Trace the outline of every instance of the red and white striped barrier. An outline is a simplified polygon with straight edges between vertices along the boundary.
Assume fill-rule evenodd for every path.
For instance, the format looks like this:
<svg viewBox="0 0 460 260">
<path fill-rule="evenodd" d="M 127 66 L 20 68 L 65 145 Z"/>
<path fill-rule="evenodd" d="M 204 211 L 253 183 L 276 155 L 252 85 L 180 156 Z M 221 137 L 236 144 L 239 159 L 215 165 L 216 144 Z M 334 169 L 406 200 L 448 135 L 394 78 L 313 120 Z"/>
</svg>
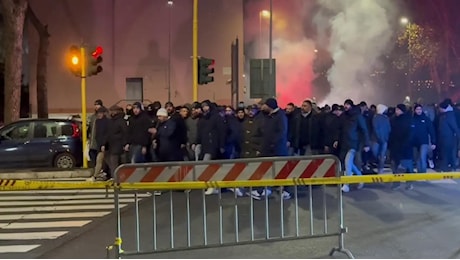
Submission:
<svg viewBox="0 0 460 260">
<path fill-rule="evenodd" d="M 170 182 L 193 181 L 230 181 L 253 180 L 276 179 L 309 178 L 319 178 L 336 177 L 338 172 L 339 162 L 336 158 L 331 156 L 323 157 L 296 157 L 274 158 L 270 161 L 265 158 L 260 160 L 252 159 L 200 162 L 174 162 L 168 165 L 164 163 L 140 164 L 130 164 L 121 166 L 117 172 L 117 183 L 123 183 L 152 182 Z"/>
</svg>

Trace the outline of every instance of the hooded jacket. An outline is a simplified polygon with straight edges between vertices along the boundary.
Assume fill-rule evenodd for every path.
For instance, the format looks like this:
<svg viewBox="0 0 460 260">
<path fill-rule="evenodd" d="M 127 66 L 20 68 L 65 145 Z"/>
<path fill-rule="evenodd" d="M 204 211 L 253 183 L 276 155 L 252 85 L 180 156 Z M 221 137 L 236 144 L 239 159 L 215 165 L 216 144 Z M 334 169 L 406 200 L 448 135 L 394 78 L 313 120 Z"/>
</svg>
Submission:
<svg viewBox="0 0 460 260">
<path fill-rule="evenodd" d="M 372 119 L 372 141 L 381 144 L 388 142 L 391 130 L 391 126 L 389 118 L 385 115 L 384 114 L 388 109 L 388 107 L 384 105 L 380 104 L 378 105 L 377 106 L 377 112 Z"/>
</svg>

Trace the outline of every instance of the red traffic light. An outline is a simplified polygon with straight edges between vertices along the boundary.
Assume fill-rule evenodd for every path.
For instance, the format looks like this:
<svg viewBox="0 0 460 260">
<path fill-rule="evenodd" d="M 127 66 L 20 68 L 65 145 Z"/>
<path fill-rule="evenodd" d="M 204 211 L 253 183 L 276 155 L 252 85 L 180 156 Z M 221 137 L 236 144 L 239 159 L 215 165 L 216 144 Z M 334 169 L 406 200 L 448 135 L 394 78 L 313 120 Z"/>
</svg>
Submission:
<svg viewBox="0 0 460 260">
<path fill-rule="evenodd" d="M 103 48 L 99 46 L 97 47 L 96 47 L 94 51 L 93 50 L 92 55 L 94 58 L 98 58 L 99 56 L 103 54 Z"/>
</svg>

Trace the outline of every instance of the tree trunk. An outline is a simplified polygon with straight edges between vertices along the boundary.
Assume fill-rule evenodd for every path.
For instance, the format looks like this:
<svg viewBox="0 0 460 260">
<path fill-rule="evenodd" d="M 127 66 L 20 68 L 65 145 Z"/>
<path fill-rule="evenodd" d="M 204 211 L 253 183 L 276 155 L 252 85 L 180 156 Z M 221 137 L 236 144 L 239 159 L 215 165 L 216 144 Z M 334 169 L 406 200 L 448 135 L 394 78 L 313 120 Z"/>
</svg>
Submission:
<svg viewBox="0 0 460 260">
<path fill-rule="evenodd" d="M 4 106 L 5 123 L 9 123 L 18 120 L 20 117 L 20 109 L 22 74 L 23 46 L 23 32 L 25 16 L 28 4 L 26 0 L 1 0 L 4 22 L 5 66 L 5 102 Z"/>
<path fill-rule="evenodd" d="M 435 87 L 438 98 L 439 100 L 442 95 L 443 91 L 441 81 L 437 67 L 437 63 L 433 63 L 429 65 L 430 71 L 430 75 Z"/>
<path fill-rule="evenodd" d="M 47 61 L 49 45 L 49 40 L 50 34 L 49 34 L 47 25 L 42 24 L 29 5 L 27 12 L 27 17 L 30 21 L 36 30 L 39 36 L 39 44 L 38 48 L 36 84 L 37 84 L 37 110 L 38 118 L 48 118 L 48 106 L 47 83 Z"/>
</svg>

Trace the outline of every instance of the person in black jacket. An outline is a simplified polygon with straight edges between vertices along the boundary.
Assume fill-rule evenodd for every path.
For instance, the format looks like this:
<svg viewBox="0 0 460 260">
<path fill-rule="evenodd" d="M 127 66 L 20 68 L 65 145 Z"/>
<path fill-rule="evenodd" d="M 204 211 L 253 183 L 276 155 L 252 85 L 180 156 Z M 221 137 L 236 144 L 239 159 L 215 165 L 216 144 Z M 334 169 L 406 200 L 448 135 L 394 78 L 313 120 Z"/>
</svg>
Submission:
<svg viewBox="0 0 460 260">
<path fill-rule="evenodd" d="M 216 107 L 208 100 L 201 102 L 203 113 L 201 117 L 198 122 L 197 145 L 192 146 L 193 150 L 199 150 L 197 153 L 203 161 L 213 160 L 219 158 L 219 156 L 225 152 L 225 137 L 226 132 L 223 118 L 219 114 Z M 214 194 L 218 191 L 210 187 L 206 192 L 206 195 Z"/>
<path fill-rule="evenodd" d="M 320 133 L 320 115 L 313 108 L 313 103 L 309 100 L 305 100 L 302 104 L 300 111 L 295 117 L 294 142 L 294 148 L 297 154 L 302 155 L 312 155 L 319 154 L 319 151 L 322 151 Z"/>
<path fill-rule="evenodd" d="M 428 153 L 430 149 L 433 150 L 436 148 L 436 138 L 433 124 L 423 111 L 423 107 L 419 104 L 415 104 L 414 109 L 413 121 L 414 127 L 414 131 L 413 144 L 417 151 L 417 173 L 426 173 L 427 169 L 427 165 Z"/>
<path fill-rule="evenodd" d="M 360 152 L 360 143 L 364 142 L 364 152 L 369 152 L 370 140 L 368 129 L 364 118 L 359 107 L 355 106 L 352 100 L 348 99 L 344 103 L 345 112 L 340 116 L 341 122 L 341 134 L 339 143 L 340 147 L 340 157 L 345 167 L 345 175 L 350 176 L 354 173 L 358 175 L 362 175 L 361 169 L 357 167 L 354 160 L 356 153 Z M 343 185 L 342 190 L 344 192 L 349 192 L 349 185 Z M 360 183 L 357 188 L 359 189 L 363 188 L 364 184 Z"/>
<path fill-rule="evenodd" d="M 263 117 L 262 126 L 262 138 L 261 157 L 288 156 L 287 142 L 287 118 L 283 110 L 278 107 L 277 101 L 273 98 L 269 98 L 265 103 L 262 108 L 265 113 Z"/>
<path fill-rule="evenodd" d="M 323 119 L 321 128 L 324 132 L 322 136 L 323 137 L 324 153 L 327 154 L 331 154 L 339 156 L 338 144 L 339 140 L 340 132 L 340 117 L 343 112 L 344 107 L 337 104 L 333 104 L 331 112 L 325 114 Z"/>
<path fill-rule="evenodd" d="M 157 155 L 160 162 L 180 161 L 184 160 L 181 151 L 181 140 L 179 134 L 177 130 L 177 122 L 172 118 L 168 114 L 167 109 L 159 109 L 156 114 L 158 118 L 159 122 L 158 128 L 156 128 L 155 139 L 154 145 L 157 152 Z"/>
<path fill-rule="evenodd" d="M 288 122 L 288 155 L 292 157 L 295 153 L 294 145 L 295 141 L 296 124 L 296 120 L 295 120 L 300 111 L 293 103 L 288 103 L 285 110 Z"/>
<path fill-rule="evenodd" d="M 233 159 L 238 158 L 241 151 L 240 145 L 241 135 L 241 125 L 238 120 L 235 116 L 234 111 L 229 105 L 225 109 L 224 123 L 226 127 L 225 153 L 223 154 L 224 159 Z"/>
<path fill-rule="evenodd" d="M 212 160 L 218 158 L 225 150 L 225 130 L 224 121 L 218 113 L 217 108 L 208 100 L 201 103 L 203 112 L 202 116 L 199 120 L 198 123 L 197 144 L 200 145 L 200 149 L 201 153 L 200 157 L 203 160 Z"/>
<path fill-rule="evenodd" d="M 398 104 L 395 110 L 395 114 L 396 116 L 391 119 L 391 130 L 389 144 L 391 160 L 392 160 L 392 170 L 394 174 L 401 173 L 414 173 L 413 150 L 413 142 L 414 126 L 411 115 L 407 111 L 406 105 L 402 104 Z M 413 189 L 412 183 L 406 181 L 406 189 L 409 190 Z M 394 183 L 392 189 L 395 190 L 400 188 L 400 183 Z"/>
<path fill-rule="evenodd" d="M 107 175 L 108 170 L 104 158 L 104 152 L 102 148 L 109 129 L 109 119 L 107 118 L 108 110 L 104 107 L 100 107 L 96 112 L 96 117 L 93 135 L 94 133 L 95 142 L 97 145 L 96 149 L 97 153 L 96 159 L 93 176 L 98 180 L 105 180 L 108 178 Z"/>
<path fill-rule="evenodd" d="M 167 111 L 169 116 L 175 121 L 176 125 L 176 132 L 178 132 L 173 134 L 180 140 L 181 146 L 183 148 L 187 147 L 186 146 L 187 140 L 187 127 L 184 118 L 177 111 L 172 102 L 168 102 L 165 104 L 165 108 Z"/>
<path fill-rule="evenodd" d="M 451 102 L 448 98 L 441 103 L 440 102 L 439 107 L 440 113 L 438 119 L 438 137 L 439 151 L 441 159 L 441 165 L 440 167 L 442 171 L 448 171 L 452 170 L 456 168 L 457 147 L 459 147 L 460 139 L 460 132 L 457 124 L 453 107 Z"/>
<path fill-rule="evenodd" d="M 152 122 L 148 114 L 144 111 L 143 106 L 140 102 L 133 103 L 133 115 L 129 117 L 128 126 L 128 143 L 125 147 L 125 150 L 130 152 L 131 163 L 145 163 L 146 161 L 147 152 L 150 146 L 151 135 L 148 130 L 152 127 Z"/>
<path fill-rule="evenodd" d="M 112 177 L 115 172 L 115 169 L 119 166 L 121 162 L 121 158 L 124 152 L 124 147 L 126 146 L 128 137 L 128 127 L 126 122 L 124 118 L 125 115 L 122 108 L 115 105 L 110 108 L 111 120 L 110 118 L 109 122 L 108 132 L 102 148 L 103 152 L 104 151 L 106 163 L 108 164 Z"/>
</svg>

